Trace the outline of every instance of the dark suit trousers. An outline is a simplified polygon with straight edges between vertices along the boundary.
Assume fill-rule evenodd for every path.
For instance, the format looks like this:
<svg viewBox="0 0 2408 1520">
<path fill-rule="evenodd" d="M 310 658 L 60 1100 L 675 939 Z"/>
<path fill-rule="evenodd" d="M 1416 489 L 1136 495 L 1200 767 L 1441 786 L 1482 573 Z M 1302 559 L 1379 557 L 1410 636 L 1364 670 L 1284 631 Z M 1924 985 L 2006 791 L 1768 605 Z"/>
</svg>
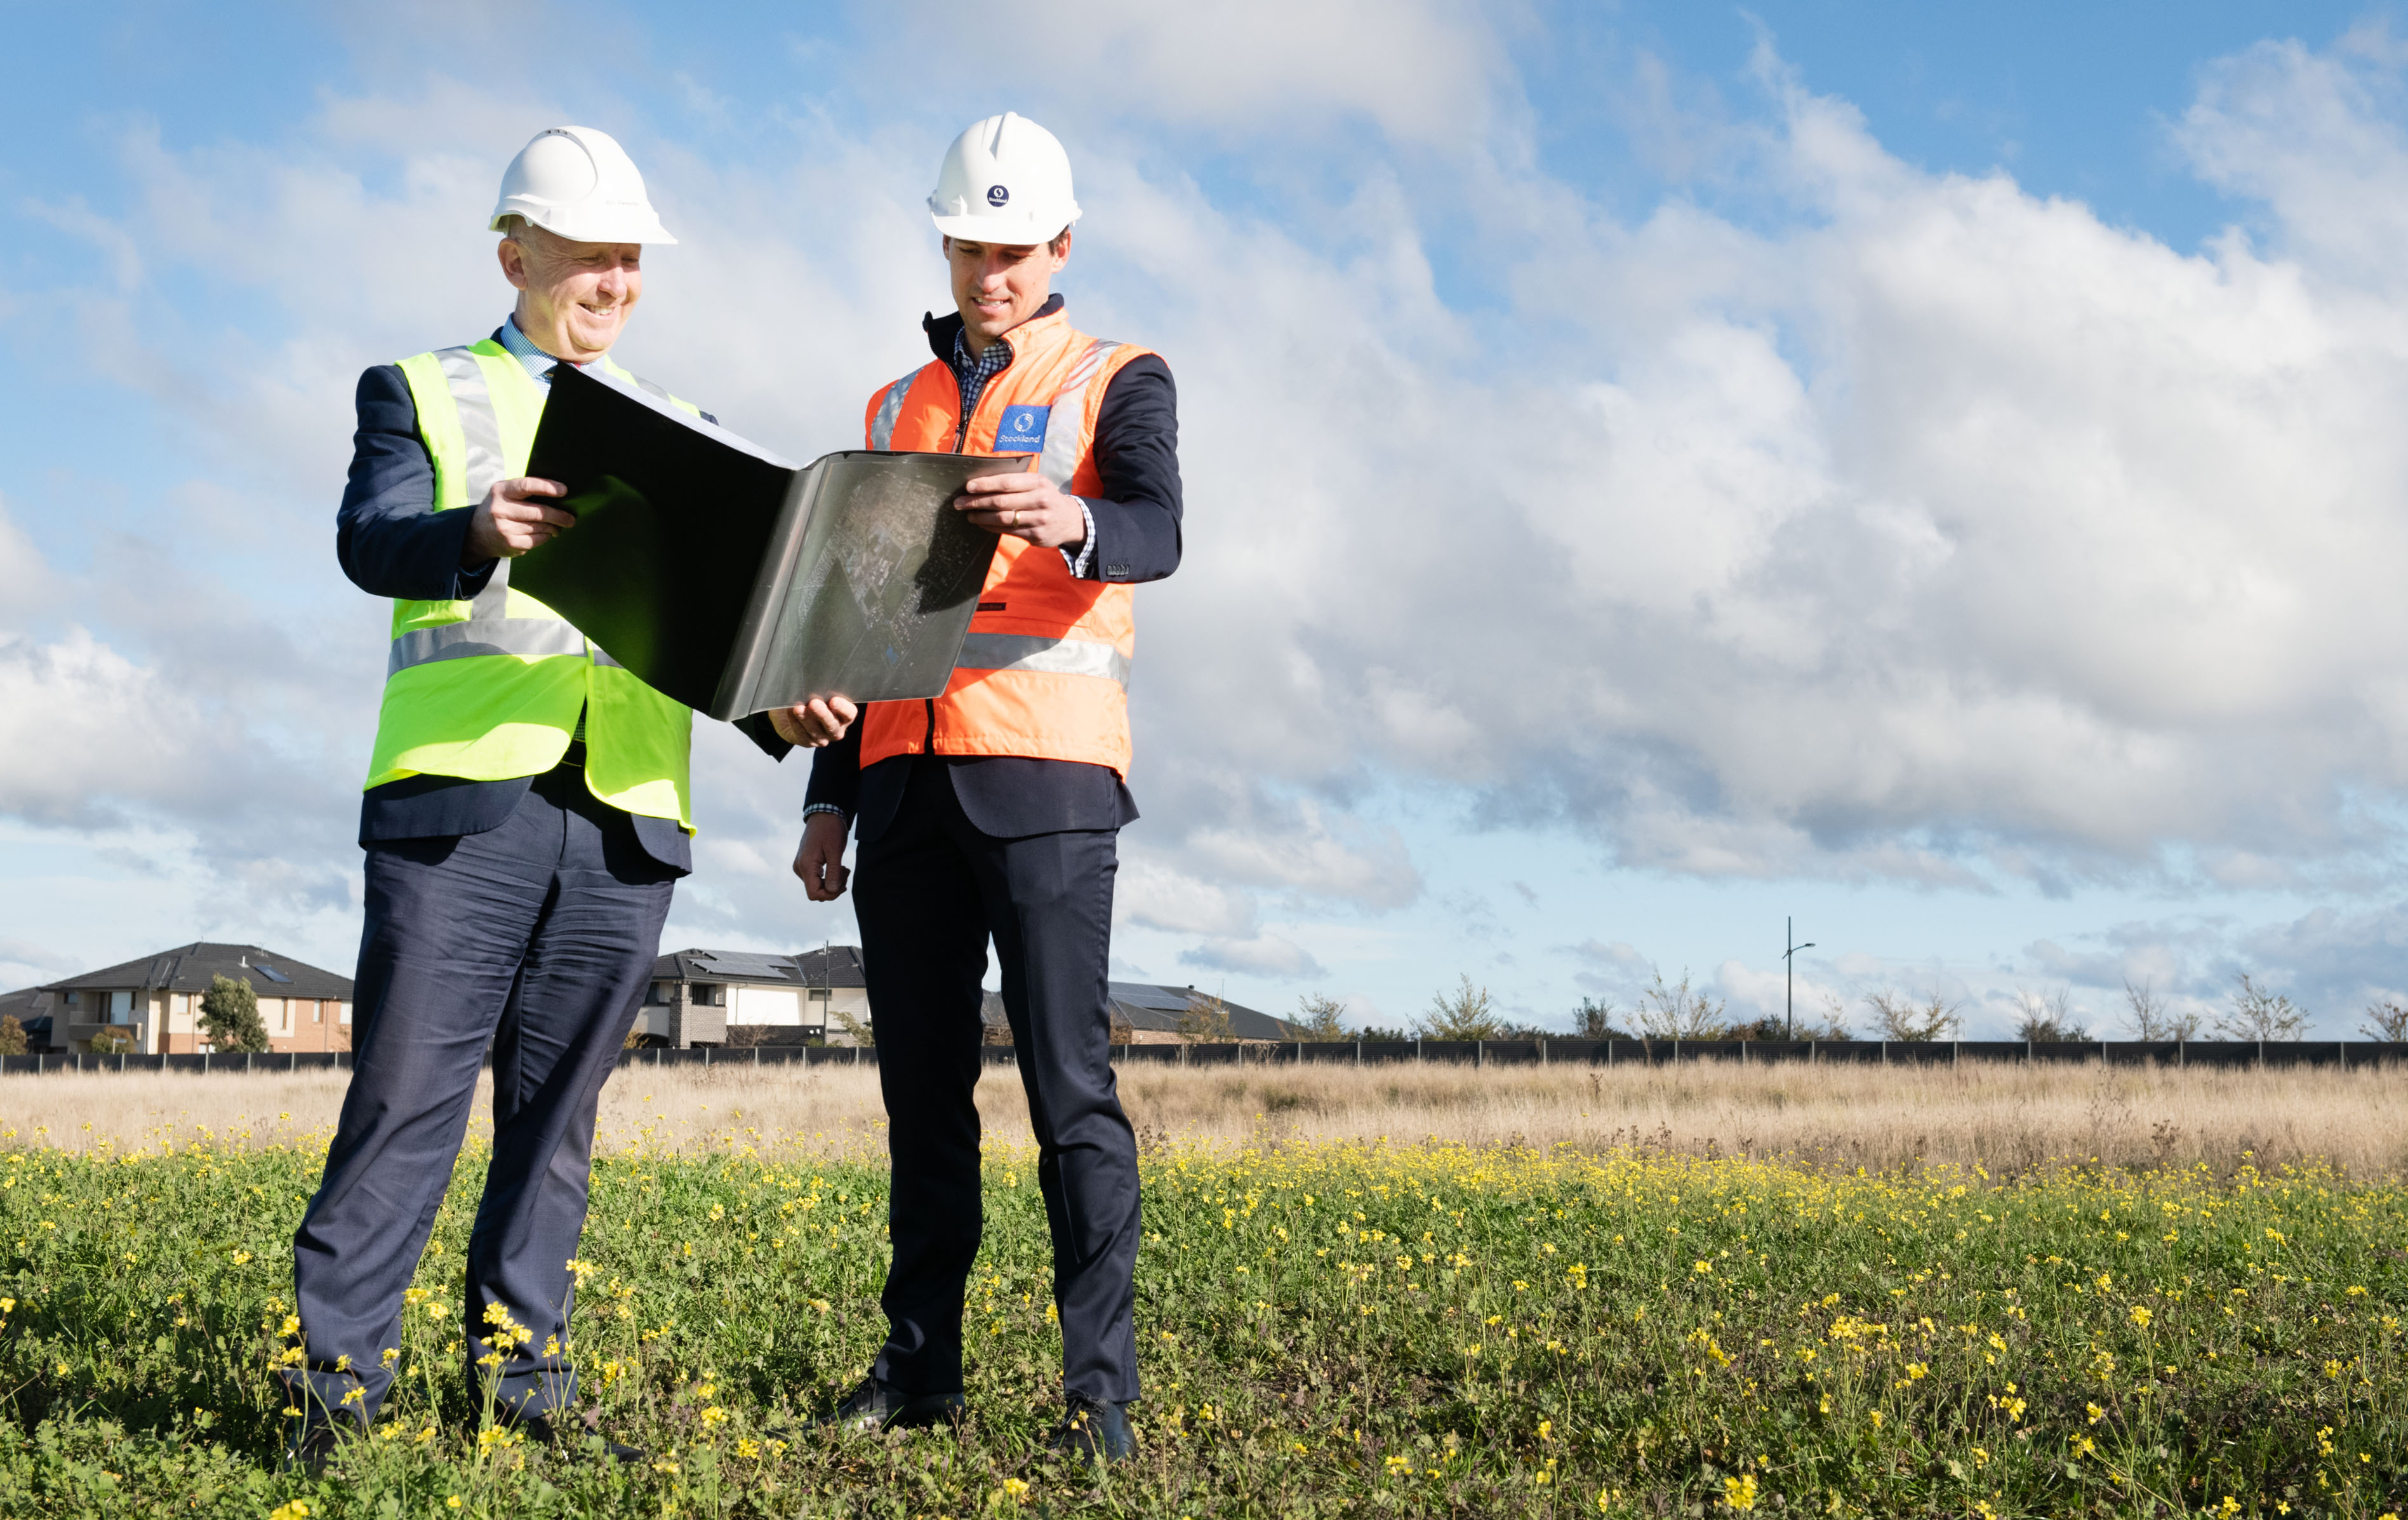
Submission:
<svg viewBox="0 0 2408 1520">
<path fill-rule="evenodd" d="M 626 815 L 594 799 L 572 766 L 540 776 L 498 827 L 457 838 L 379 842 L 366 852 L 365 926 L 356 979 L 353 1070 L 322 1181 L 295 1236 L 295 1284 L 307 1364 L 285 1376 L 296 1405 L 374 1414 L 392 1379 L 381 1354 L 401 1345 L 402 1303 L 452 1175 L 490 1040 L 494 1073 L 493 1151 L 466 1257 L 466 1325 L 441 1324 L 441 1341 L 465 1332 L 468 1378 L 494 1380 L 500 1402 L 537 1413 L 569 1403 L 576 1388 L 567 1353 L 571 1271 L 584 1221 L 597 1100 L 642 999 L 678 872 L 643 850 Z M 531 1335 L 488 1369 L 488 1306 L 498 1305 Z"/>
<path fill-rule="evenodd" d="M 1117 831 L 1068 831 L 1006 839 L 982 834 L 964 813 L 944 763 L 917 763 L 892 823 L 859 848 L 853 886 L 882 1092 L 890 1122 L 892 1261 L 882 1301 L 891 1326 L 872 1373 L 913 1394 L 958 1391 L 963 1385 L 962 1321 L 966 1283 L 982 1241 L 980 1124 L 972 1095 L 981 1071 L 981 987 L 990 938 L 1000 960 L 1002 993 L 1039 1153 L 1038 1172 L 1052 1239 L 1067 1390 L 1115 1403 L 1138 1398 L 1132 1282 L 1140 1227 L 1136 1147 L 1110 1064 L 1108 955 Z"/>
</svg>

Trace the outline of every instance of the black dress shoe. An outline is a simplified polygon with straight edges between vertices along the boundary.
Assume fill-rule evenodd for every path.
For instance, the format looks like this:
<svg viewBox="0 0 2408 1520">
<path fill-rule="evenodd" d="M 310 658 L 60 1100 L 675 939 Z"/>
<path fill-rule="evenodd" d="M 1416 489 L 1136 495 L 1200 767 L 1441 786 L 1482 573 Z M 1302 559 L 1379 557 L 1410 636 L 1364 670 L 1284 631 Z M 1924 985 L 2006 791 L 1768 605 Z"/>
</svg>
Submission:
<svg viewBox="0 0 2408 1520">
<path fill-rule="evenodd" d="M 609 1461 L 632 1464 L 643 1460 L 643 1450 L 628 1446 L 572 1426 L 563 1427 L 547 1414 L 516 1414 L 504 1411 L 497 1412 L 497 1422 L 531 1441 L 551 1445 L 568 1455 L 597 1455 Z M 598 1455 L 584 1444 L 584 1438 L 590 1434 L 602 1443 Z"/>
<path fill-rule="evenodd" d="M 331 1418 L 311 1420 L 305 1423 L 288 1448 L 288 1462 L 313 1479 L 319 1478 L 345 1443 L 362 1434 L 364 1429 L 360 1422 L 346 1415 L 337 1415 Z"/>
<path fill-rule="evenodd" d="M 1077 1393 L 1068 1394 L 1066 1414 L 1048 1439 L 1049 1450 L 1097 1467 L 1127 1461 L 1135 1453 L 1135 1438 L 1127 1417 L 1128 1404 L 1096 1400 Z"/>
<path fill-rule="evenodd" d="M 958 1426 L 967 1411 L 961 1392 L 911 1395 L 873 1376 L 866 1378 L 828 1414 L 815 1423 L 821 1428 L 866 1433 L 887 1429 L 904 1429 L 946 1424 Z"/>
</svg>

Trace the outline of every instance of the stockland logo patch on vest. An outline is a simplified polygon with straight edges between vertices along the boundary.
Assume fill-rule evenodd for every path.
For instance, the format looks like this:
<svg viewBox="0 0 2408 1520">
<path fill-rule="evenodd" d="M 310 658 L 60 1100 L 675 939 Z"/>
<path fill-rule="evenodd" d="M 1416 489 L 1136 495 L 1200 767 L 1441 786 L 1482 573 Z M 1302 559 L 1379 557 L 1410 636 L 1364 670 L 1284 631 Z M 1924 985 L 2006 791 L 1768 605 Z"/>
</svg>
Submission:
<svg viewBox="0 0 2408 1520">
<path fill-rule="evenodd" d="M 1015 405 L 1005 409 L 994 444 L 995 452 L 1042 452 L 1051 407 Z"/>
</svg>

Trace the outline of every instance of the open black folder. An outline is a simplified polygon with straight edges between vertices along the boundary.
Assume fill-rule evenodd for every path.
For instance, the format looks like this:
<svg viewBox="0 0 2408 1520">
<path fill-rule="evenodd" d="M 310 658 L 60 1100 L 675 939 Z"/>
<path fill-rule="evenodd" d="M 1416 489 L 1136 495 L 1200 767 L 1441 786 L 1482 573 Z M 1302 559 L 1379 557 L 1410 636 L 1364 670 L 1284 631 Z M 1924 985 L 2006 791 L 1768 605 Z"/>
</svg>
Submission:
<svg viewBox="0 0 2408 1520">
<path fill-rule="evenodd" d="M 564 482 L 577 526 L 509 564 L 509 585 L 546 603 L 620 665 L 660 692 L 718 719 L 731 719 L 828 694 L 866 701 L 936 696 L 946 687 L 997 542 L 950 506 L 971 477 L 1025 470 L 1028 457 L 844 451 L 800 467 L 638 390 L 561 365 L 532 447 L 527 474 Z"/>
</svg>

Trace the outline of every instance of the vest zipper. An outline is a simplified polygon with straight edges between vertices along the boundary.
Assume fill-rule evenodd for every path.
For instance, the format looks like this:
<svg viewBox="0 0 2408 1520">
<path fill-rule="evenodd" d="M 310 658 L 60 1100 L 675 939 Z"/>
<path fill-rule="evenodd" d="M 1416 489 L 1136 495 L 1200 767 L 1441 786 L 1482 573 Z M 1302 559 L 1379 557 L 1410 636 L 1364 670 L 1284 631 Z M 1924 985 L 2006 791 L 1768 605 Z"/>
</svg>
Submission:
<svg viewBox="0 0 2408 1520">
<path fill-rule="evenodd" d="M 1001 378 L 1017 357 L 1016 349 L 1008 349 L 1013 358 L 990 378 L 982 389 L 976 406 L 959 410 L 953 453 L 958 454 L 965 452 L 968 430 L 977 409 L 984 407 L 995 380 Z M 935 756 L 934 736 L 935 698 L 924 699 L 925 724 L 924 753 Z M 957 392 L 960 381 L 956 375 Z"/>
</svg>

